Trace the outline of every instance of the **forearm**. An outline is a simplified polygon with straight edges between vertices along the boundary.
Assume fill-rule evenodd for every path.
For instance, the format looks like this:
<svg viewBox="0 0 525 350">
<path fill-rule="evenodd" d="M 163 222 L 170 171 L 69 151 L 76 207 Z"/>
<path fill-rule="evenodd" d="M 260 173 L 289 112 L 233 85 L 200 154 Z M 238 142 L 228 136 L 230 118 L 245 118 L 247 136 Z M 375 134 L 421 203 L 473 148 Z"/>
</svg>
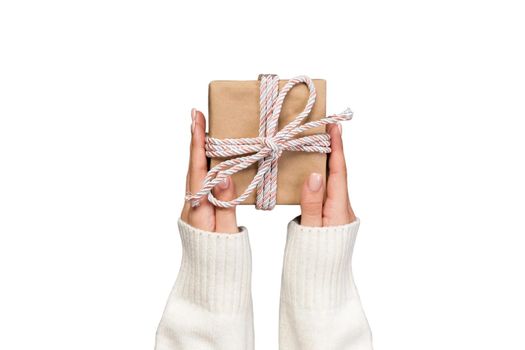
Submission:
<svg viewBox="0 0 525 350">
<path fill-rule="evenodd" d="M 283 271 L 280 317 L 280 349 L 285 350 L 316 350 L 320 349 L 341 350 L 372 350 L 370 329 L 362 308 L 360 300 L 352 278 L 351 261 L 353 248 L 360 221 L 346 225 L 320 228 L 302 226 L 293 221 L 289 224 Z"/>
<path fill-rule="evenodd" d="M 157 332 L 156 341 L 156 350 L 192 350 L 197 349 L 210 350 L 215 349 L 248 350 L 253 349 L 253 323 L 251 289 L 251 253 L 246 229 L 242 229 L 240 233 L 230 234 L 213 233 L 195 229 L 179 219 L 179 227 L 183 248 L 183 257 L 177 280 L 170 296 Z"/>
</svg>

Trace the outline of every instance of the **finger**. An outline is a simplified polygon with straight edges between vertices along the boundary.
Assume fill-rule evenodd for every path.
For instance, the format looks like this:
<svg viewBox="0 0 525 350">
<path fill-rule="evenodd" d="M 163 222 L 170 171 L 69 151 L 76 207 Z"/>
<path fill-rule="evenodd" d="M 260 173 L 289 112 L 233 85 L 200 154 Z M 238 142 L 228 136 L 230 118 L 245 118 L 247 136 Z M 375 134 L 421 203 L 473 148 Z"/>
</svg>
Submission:
<svg viewBox="0 0 525 350">
<path fill-rule="evenodd" d="M 186 200 L 184 198 L 184 203 L 181 215 L 181 219 L 186 222 L 189 222 L 189 216 L 188 218 L 190 207 L 190 203 Z M 190 192 L 189 179 L 189 168 L 186 176 L 185 185 L 185 195 Z"/>
<path fill-rule="evenodd" d="M 347 198 L 347 171 L 342 139 L 342 128 L 340 123 L 330 125 L 327 129 L 331 139 L 331 153 L 329 154 L 328 167 L 327 192 L 327 197 L 334 199 L 343 199 Z"/>
<path fill-rule="evenodd" d="M 347 182 L 347 170 L 342 139 L 342 128 L 340 123 L 327 128 L 331 138 L 331 152 L 329 156 L 328 167 L 327 194 L 323 209 L 323 226 L 329 226 L 346 224 L 355 220 L 355 216 L 350 204 Z"/>
<path fill-rule="evenodd" d="M 206 122 L 203 114 L 193 108 L 192 113 L 192 135 L 190 153 L 190 162 L 189 166 L 190 180 L 190 190 L 193 194 L 200 189 L 207 172 L 207 161 L 205 153 L 205 132 Z"/>
<path fill-rule="evenodd" d="M 229 208 L 215 207 L 215 232 L 222 233 L 235 233 L 239 232 L 236 219 L 236 211 L 235 207 Z M 220 200 L 227 201 L 233 199 L 236 195 L 235 191 L 235 187 L 231 177 L 227 177 L 224 181 L 220 183 L 214 188 L 213 192 L 216 198 Z"/>
<path fill-rule="evenodd" d="M 316 173 L 312 173 L 305 181 L 303 185 L 300 204 L 301 206 L 301 225 L 318 227 L 322 225 L 323 192 L 323 179 L 321 174 Z"/>
<path fill-rule="evenodd" d="M 189 218 L 190 204 L 185 198 L 183 208 L 181 214 L 181 219 L 186 222 L 189 223 Z M 191 157 L 192 156 L 188 157 L 188 164 L 186 177 L 185 184 L 185 197 L 189 192 L 190 194 L 190 163 Z M 195 116 L 195 109 L 192 109 L 191 113 L 191 117 L 192 121 L 190 125 L 190 130 L 191 134 L 193 132 L 193 128 Z M 191 145 L 192 143 L 190 141 L 190 153 L 191 151 Z"/>
<path fill-rule="evenodd" d="M 207 160 L 205 152 L 205 130 L 206 124 L 204 116 L 201 112 L 194 109 L 192 111 L 192 137 L 190 149 L 189 182 L 190 192 L 195 193 L 199 191 L 202 185 L 204 179 L 207 173 Z M 190 208 L 188 215 L 189 219 L 188 223 L 193 226 L 202 230 L 213 231 L 214 227 L 214 212 L 213 208 L 206 198 L 202 198 L 199 206 Z"/>
</svg>

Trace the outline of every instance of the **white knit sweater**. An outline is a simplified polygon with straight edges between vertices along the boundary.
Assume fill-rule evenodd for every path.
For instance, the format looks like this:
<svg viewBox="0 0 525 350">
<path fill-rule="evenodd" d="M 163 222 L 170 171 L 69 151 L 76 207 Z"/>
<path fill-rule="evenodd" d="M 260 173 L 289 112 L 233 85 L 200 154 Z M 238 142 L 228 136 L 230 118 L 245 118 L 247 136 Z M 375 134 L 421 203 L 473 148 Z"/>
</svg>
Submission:
<svg viewBox="0 0 525 350">
<path fill-rule="evenodd" d="M 219 234 L 199 230 L 179 220 L 179 228 L 183 246 L 183 257 L 176 283 L 171 293 L 156 335 L 156 350 L 249 350 L 254 348 L 254 338 L 251 289 L 251 252 L 246 228 L 241 228 L 241 232 L 236 234 Z M 285 350 L 372 350 L 370 329 L 362 308 L 353 280 L 351 266 L 352 251 L 359 225 L 359 220 L 347 225 L 319 228 L 301 226 L 295 220 L 289 223 L 282 278 L 279 348 Z"/>
</svg>

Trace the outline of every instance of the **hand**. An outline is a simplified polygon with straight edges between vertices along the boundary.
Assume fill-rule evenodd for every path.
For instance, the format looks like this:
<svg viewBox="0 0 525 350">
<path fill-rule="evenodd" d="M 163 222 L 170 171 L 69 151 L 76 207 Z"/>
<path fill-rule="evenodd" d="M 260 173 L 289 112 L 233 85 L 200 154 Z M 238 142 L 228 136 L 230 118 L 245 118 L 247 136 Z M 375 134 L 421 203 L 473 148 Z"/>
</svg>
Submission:
<svg viewBox="0 0 525 350">
<path fill-rule="evenodd" d="M 222 208 L 216 207 L 209 203 L 206 199 L 202 199 L 201 204 L 197 207 L 192 207 L 188 201 L 185 201 L 181 215 L 181 219 L 193 227 L 206 231 L 226 233 L 235 233 L 239 232 L 236 220 L 236 213 L 235 208 Z M 207 159 L 205 153 L 205 132 L 206 122 L 203 114 L 199 111 L 193 109 L 191 113 L 192 119 L 191 130 L 192 136 L 190 148 L 190 160 L 186 180 L 186 193 L 190 192 L 194 193 L 199 190 L 207 173 Z M 235 198 L 235 190 L 233 182 L 229 176 L 225 181 L 214 188 L 213 193 L 219 200 L 230 200 Z"/>
<path fill-rule="evenodd" d="M 313 173 L 306 179 L 302 189 L 301 202 L 301 225 L 308 226 L 321 227 L 342 225 L 350 223 L 357 220 L 351 206 L 348 193 L 347 180 L 347 172 L 343 149 L 341 134 L 342 130 L 341 124 L 331 124 L 327 126 L 327 130 L 331 137 L 331 151 L 328 162 L 328 175 L 326 197 L 323 203 L 323 189 L 325 185 L 321 174 Z"/>
</svg>

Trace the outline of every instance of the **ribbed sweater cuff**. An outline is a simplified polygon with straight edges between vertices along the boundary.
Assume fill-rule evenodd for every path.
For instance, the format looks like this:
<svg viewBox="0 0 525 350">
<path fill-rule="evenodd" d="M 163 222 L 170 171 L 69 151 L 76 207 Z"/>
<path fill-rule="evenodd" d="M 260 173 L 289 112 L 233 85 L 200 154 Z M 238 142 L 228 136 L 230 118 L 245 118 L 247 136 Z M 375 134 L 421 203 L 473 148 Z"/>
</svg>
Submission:
<svg viewBox="0 0 525 350">
<path fill-rule="evenodd" d="M 351 268 L 351 259 L 357 232 L 360 224 L 359 219 L 346 225 L 327 227 L 308 227 L 300 225 L 296 219 L 289 223 L 286 247 L 284 258 L 281 300 L 298 307 L 310 309 L 323 308 L 332 308 L 342 305 L 355 294 Z"/>
<path fill-rule="evenodd" d="M 174 291 L 178 296 L 213 312 L 230 313 L 239 313 L 251 306 L 251 254 L 247 229 L 240 226 L 240 232 L 231 234 L 209 232 L 197 229 L 179 219 L 178 223 L 183 249 L 181 268 L 178 275 Z"/>
</svg>

